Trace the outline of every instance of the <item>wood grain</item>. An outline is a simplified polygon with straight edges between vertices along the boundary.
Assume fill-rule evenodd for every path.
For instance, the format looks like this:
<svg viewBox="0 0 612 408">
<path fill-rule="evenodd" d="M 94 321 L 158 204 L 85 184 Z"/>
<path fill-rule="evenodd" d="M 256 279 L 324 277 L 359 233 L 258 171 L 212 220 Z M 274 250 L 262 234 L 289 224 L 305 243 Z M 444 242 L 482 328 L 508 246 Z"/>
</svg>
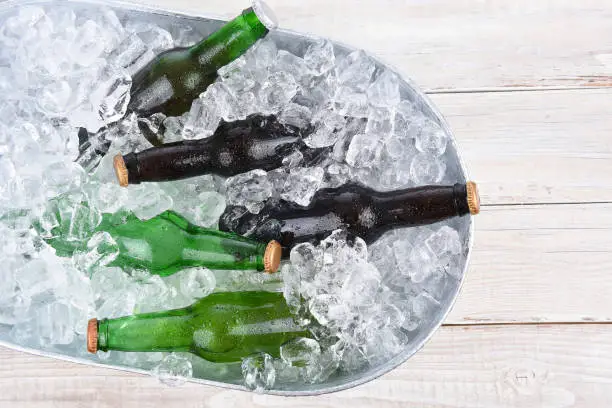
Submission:
<svg viewBox="0 0 612 408">
<path fill-rule="evenodd" d="M 425 89 L 440 91 L 460 91 L 487 88 L 594 87 L 612 87 L 612 47 L 606 39 L 612 38 L 612 0 L 583 0 L 579 1 L 557 0 L 488 0 L 437 0 L 433 1 L 411 0 L 360 0 L 356 1 L 298 0 L 267 0 L 277 13 L 282 27 L 327 37 L 365 49 L 393 65 Z M 145 3 L 215 14 L 229 19 L 250 3 L 246 0 L 210 0 L 199 3 L 188 0 L 145 0 Z"/>
<path fill-rule="evenodd" d="M 612 269 L 612 204 L 594 204 L 589 205 L 558 205 L 501 207 L 485 208 L 476 220 L 475 246 L 468 274 L 457 302 L 446 321 L 452 324 L 542 322 L 612 322 L 612 309 L 609 305 L 612 297 L 612 281 L 608 272 Z"/>
<path fill-rule="evenodd" d="M 538 92 L 478 93 L 432 95 L 433 101 L 448 120 L 458 142 L 458 148 L 468 168 L 471 178 L 479 183 L 483 203 L 491 204 L 522 203 L 564 203 L 612 201 L 612 144 L 612 88 L 583 91 L 570 90 Z"/>
<path fill-rule="evenodd" d="M 612 397 L 612 325 L 533 325 L 535 326 L 443 327 L 424 349 L 398 369 L 370 383 L 347 391 L 316 397 L 287 398 L 253 394 L 190 384 L 177 388 L 167 388 L 152 378 L 51 360 L 0 349 L 0 407 L 125 408 L 163 407 L 168 408 L 232 408 L 253 407 L 332 408 L 349 405 L 354 408 L 378 407 L 383 408 L 415 407 L 432 408 L 506 408 L 511 407 L 532 408 L 584 408 L 603 407 Z"/>
</svg>

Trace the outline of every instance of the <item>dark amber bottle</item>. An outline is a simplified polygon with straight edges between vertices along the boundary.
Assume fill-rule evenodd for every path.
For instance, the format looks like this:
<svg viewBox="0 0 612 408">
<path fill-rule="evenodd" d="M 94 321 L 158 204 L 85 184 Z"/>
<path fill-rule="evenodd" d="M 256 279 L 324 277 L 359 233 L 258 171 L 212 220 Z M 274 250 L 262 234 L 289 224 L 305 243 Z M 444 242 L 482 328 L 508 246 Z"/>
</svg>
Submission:
<svg viewBox="0 0 612 408">
<path fill-rule="evenodd" d="M 388 230 L 399 227 L 415 226 L 434 223 L 453 217 L 479 213 L 480 203 L 476 184 L 471 181 L 465 184 L 424 186 L 389 192 L 380 192 L 355 184 L 348 184 L 338 188 L 319 190 L 308 207 L 302 207 L 286 201 L 270 201 L 259 214 L 252 214 L 243 207 L 228 207 L 220 219 L 220 229 L 248 236 L 255 239 L 276 240 L 283 246 L 285 257 L 294 245 L 304 242 L 316 243 L 338 229 L 345 229 L 352 235 L 361 237 L 368 243 L 375 240 Z"/>
</svg>

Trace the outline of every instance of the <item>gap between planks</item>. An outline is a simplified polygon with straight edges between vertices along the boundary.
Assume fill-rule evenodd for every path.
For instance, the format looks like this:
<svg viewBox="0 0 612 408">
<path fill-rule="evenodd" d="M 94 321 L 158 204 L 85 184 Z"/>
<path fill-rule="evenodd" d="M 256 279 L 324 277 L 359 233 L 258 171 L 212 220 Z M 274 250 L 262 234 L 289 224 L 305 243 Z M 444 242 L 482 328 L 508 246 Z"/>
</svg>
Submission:
<svg viewBox="0 0 612 408">
<path fill-rule="evenodd" d="M 423 90 L 424 93 L 430 95 L 459 94 L 468 94 L 491 93 L 502 93 L 525 92 L 536 92 L 559 91 L 588 91 L 596 89 L 606 89 L 612 87 L 612 83 L 606 85 L 586 86 L 551 86 L 503 87 L 489 87 L 446 89 L 427 89 Z"/>
<path fill-rule="evenodd" d="M 607 322 L 603 321 L 554 321 L 532 322 L 481 322 L 472 324 L 462 323 L 443 323 L 441 327 L 457 328 L 478 327 L 501 327 L 524 326 L 538 326 L 542 327 L 555 326 L 560 326 L 603 325 L 612 325 L 612 321 Z"/>
<path fill-rule="evenodd" d="M 485 204 L 481 203 L 480 207 L 494 209 L 492 208 L 511 207 L 522 207 L 545 206 L 572 206 L 593 205 L 612 204 L 612 201 L 585 201 L 581 202 L 545 202 L 511 203 L 497 203 Z"/>
</svg>

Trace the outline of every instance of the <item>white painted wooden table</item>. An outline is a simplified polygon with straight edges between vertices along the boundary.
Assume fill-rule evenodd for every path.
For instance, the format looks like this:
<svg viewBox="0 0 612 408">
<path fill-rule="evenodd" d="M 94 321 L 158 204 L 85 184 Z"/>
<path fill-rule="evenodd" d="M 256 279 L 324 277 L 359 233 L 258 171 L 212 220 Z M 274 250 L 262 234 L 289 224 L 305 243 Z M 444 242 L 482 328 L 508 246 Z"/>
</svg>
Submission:
<svg viewBox="0 0 612 408">
<path fill-rule="evenodd" d="M 0 349 L 0 407 L 19 407 L 162 407 L 173 408 L 210 407 L 237 408 L 273 406 L 308 407 L 454 407 L 608 407 L 612 398 L 612 237 L 612 0 L 270 0 L 284 27 L 325 36 L 361 47 L 386 60 L 427 90 L 451 124 L 472 178 L 480 183 L 484 208 L 476 223 L 476 243 L 467 281 L 453 312 L 425 348 L 400 368 L 364 386 L 327 396 L 287 399 L 192 385 L 174 389 L 163 387 L 153 378 L 82 366 Z M 247 0 L 146 0 L 152 4 L 205 10 L 229 18 L 245 6 Z"/>
</svg>

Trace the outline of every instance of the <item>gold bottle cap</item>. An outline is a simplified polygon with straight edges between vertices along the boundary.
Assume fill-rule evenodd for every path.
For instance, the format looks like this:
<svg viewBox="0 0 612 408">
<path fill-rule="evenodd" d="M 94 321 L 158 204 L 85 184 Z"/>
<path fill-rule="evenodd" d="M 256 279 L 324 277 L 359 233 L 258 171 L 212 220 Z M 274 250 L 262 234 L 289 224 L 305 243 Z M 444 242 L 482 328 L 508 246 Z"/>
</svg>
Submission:
<svg viewBox="0 0 612 408">
<path fill-rule="evenodd" d="M 115 173 L 119 183 L 123 187 L 127 187 L 129 183 L 129 179 L 128 172 L 125 162 L 121 154 L 117 154 L 114 158 L 113 163 Z"/>
<path fill-rule="evenodd" d="M 476 183 L 472 181 L 468 181 L 466 184 L 467 190 L 467 197 L 468 207 L 471 214 L 475 215 L 479 214 L 480 210 L 480 200 L 478 190 Z"/>
<path fill-rule="evenodd" d="M 87 351 L 94 354 L 97 352 L 98 340 L 98 320 L 95 318 L 93 318 L 88 321 L 87 334 Z"/>
<path fill-rule="evenodd" d="M 263 259 L 265 272 L 270 274 L 275 273 L 279 269 L 282 252 L 282 247 L 278 242 L 273 240 L 269 242 L 265 250 Z"/>
</svg>

